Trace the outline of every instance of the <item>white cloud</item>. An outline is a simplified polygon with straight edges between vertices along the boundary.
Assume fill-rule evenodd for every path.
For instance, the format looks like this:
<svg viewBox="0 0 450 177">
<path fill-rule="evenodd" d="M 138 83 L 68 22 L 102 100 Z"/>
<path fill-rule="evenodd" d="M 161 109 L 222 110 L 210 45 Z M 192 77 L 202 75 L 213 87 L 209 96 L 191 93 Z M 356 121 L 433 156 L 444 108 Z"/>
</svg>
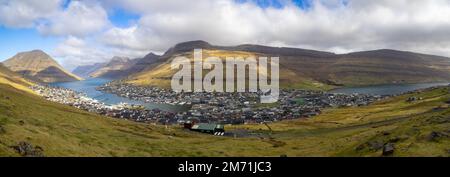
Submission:
<svg viewBox="0 0 450 177">
<path fill-rule="evenodd" d="M 69 5 L 65 11 L 61 11 L 49 18 L 47 22 L 39 24 L 37 28 L 42 33 L 47 35 L 68 36 L 66 35 L 81 36 L 85 36 L 92 33 L 98 32 L 102 30 L 109 25 L 108 15 L 104 8 L 97 3 L 93 1 L 72 1 Z"/>
<path fill-rule="evenodd" d="M 136 26 L 132 26 L 128 28 L 113 28 L 107 31 L 101 36 L 101 40 L 107 43 L 111 46 L 122 48 L 128 48 L 136 50 L 148 50 L 147 46 L 146 45 L 141 43 L 140 40 L 137 35 L 138 32 L 136 30 L 139 28 Z"/>
<path fill-rule="evenodd" d="M 125 48 L 113 48 L 103 47 L 101 43 L 100 45 L 97 40 L 93 38 L 89 38 L 85 39 L 72 36 L 68 36 L 65 40 L 58 44 L 55 48 L 50 54 L 61 61 L 65 68 L 72 70 L 77 66 L 84 65 L 89 65 L 95 63 L 106 62 L 110 60 L 113 56 L 121 56 L 133 58 L 137 58 L 142 57 L 150 52 L 147 50 L 133 50 Z"/>
<path fill-rule="evenodd" d="M 103 41 L 107 45 L 135 50 L 139 46 L 158 51 L 162 51 L 179 42 L 201 39 L 215 44 L 226 45 L 234 45 L 243 43 L 274 44 L 285 46 L 304 47 L 322 50 L 329 50 L 337 52 L 389 48 L 424 52 L 450 56 L 450 51 L 444 49 L 450 47 L 450 1 L 444 0 L 398 0 L 394 1 L 388 0 L 375 1 L 341 0 L 326 1 L 318 0 L 312 2 L 312 7 L 306 10 L 302 10 L 291 3 L 283 1 L 285 7 L 281 9 L 269 8 L 263 9 L 252 3 L 246 3 L 242 4 L 226 0 L 200 0 L 193 2 L 188 0 L 174 1 L 133 0 L 129 1 L 117 0 L 105 1 L 143 15 L 136 25 L 130 28 L 114 28 L 107 33 Z M 111 31 L 121 31 L 124 33 L 112 33 Z"/>
<path fill-rule="evenodd" d="M 56 0 L 36 1 L 14 1 L 0 0 L 0 15 L 9 14 L 13 15 L 0 16 L 0 23 L 9 26 L 20 27 L 38 24 L 38 28 L 43 34 L 61 36 L 68 39 L 55 48 L 55 53 L 70 59 L 64 59 L 72 65 L 84 64 L 116 55 L 134 57 L 142 56 L 151 51 L 161 53 L 177 43 L 192 40 L 204 40 L 216 45 L 235 45 L 245 43 L 268 45 L 298 47 L 339 52 L 346 52 L 384 48 L 406 50 L 441 55 L 450 56 L 450 0 L 380 0 L 376 1 L 354 0 L 313 0 L 309 9 L 302 9 L 296 6 L 289 0 L 283 0 L 284 7 L 280 9 L 271 7 L 262 8 L 254 3 L 238 3 L 233 0 L 132 0 L 72 1 L 66 9 L 59 7 L 60 1 Z M 139 15 L 139 20 L 127 27 L 115 27 L 108 20 L 108 13 L 118 8 Z"/>
<path fill-rule="evenodd" d="M 58 11 L 62 1 L 60 0 L 12 0 L 14 1 L 6 0 L 0 0 L 0 25 L 2 24 L 8 27 L 21 28 L 26 28 L 33 27 L 36 21 L 42 19 L 47 18 L 51 16 Z"/>
<path fill-rule="evenodd" d="M 51 55 L 61 60 L 65 68 L 71 70 L 75 67 L 81 65 L 85 65 L 100 62 L 105 62 L 113 56 L 108 53 L 106 49 L 100 47 L 94 42 L 90 40 L 87 42 L 86 40 L 72 36 L 69 37 L 59 44 L 51 53 Z"/>
</svg>

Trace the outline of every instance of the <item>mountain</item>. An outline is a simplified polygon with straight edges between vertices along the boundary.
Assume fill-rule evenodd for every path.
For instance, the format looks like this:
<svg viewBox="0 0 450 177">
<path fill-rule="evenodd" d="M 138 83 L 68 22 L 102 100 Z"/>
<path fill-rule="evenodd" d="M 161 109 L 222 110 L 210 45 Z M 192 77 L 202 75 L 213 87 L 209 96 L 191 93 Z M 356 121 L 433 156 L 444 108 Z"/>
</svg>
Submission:
<svg viewBox="0 0 450 177">
<path fill-rule="evenodd" d="M 141 65 L 137 64 L 139 65 L 135 65 L 140 62 L 143 58 L 137 59 L 130 59 L 126 57 L 122 57 L 114 56 L 109 62 L 103 63 L 98 63 L 91 65 L 86 65 L 75 68 L 73 72 L 78 74 L 85 78 L 92 77 L 119 79 L 123 77 L 125 77 L 135 72 L 141 71 L 136 69 Z"/>
<path fill-rule="evenodd" d="M 127 82 L 140 85 L 152 85 L 164 87 L 170 87 L 170 78 L 176 71 L 170 69 L 170 62 L 177 56 L 184 56 L 192 59 L 194 49 L 203 48 L 203 57 L 215 56 L 225 60 L 225 56 L 244 57 L 252 56 L 259 57 L 257 56 L 280 57 L 280 87 L 287 88 L 326 89 L 342 86 L 356 86 L 397 83 L 450 82 L 450 58 L 403 51 L 389 50 L 388 49 L 341 54 L 319 51 L 294 48 L 262 46 L 249 44 L 234 46 L 218 46 L 212 45 L 204 41 L 190 41 L 175 45 L 158 58 L 155 57 L 150 64 L 145 64 L 140 67 L 145 69 L 128 77 Z"/>
<path fill-rule="evenodd" d="M 52 58 L 47 54 L 42 51 L 38 50 L 35 50 L 27 52 L 22 52 L 17 54 L 11 58 L 3 62 L 4 66 L 5 66 L 11 70 L 16 72 L 24 76 L 29 77 L 35 78 L 42 82 L 50 83 L 53 82 L 61 82 L 81 80 L 79 77 L 67 71 L 62 67 Z"/>
<path fill-rule="evenodd" d="M 115 56 L 107 63 L 106 63 L 102 66 L 91 73 L 88 75 L 91 77 L 95 77 L 114 78 L 118 78 L 123 76 L 122 72 L 127 69 L 133 65 L 135 61 L 130 59 L 126 57 L 121 57 Z"/>
<path fill-rule="evenodd" d="M 90 74 L 94 72 L 104 66 L 107 63 L 94 63 L 96 64 L 89 65 L 85 65 L 76 67 L 72 72 L 73 73 L 81 77 L 86 78 L 90 77 Z"/>
<path fill-rule="evenodd" d="M 150 53 L 145 56 L 145 57 L 137 59 L 136 58 L 136 63 L 133 65 L 128 69 L 127 68 L 127 73 L 131 74 L 138 73 L 144 70 L 152 65 L 161 61 L 162 61 L 161 56 L 157 55 L 153 53 Z"/>
</svg>

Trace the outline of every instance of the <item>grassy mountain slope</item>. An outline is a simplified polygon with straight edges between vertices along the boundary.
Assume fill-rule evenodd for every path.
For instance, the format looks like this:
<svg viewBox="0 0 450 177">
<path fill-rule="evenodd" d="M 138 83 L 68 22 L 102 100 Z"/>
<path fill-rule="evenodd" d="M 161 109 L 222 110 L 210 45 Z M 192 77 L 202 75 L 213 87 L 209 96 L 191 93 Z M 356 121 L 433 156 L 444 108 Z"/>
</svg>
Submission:
<svg viewBox="0 0 450 177">
<path fill-rule="evenodd" d="M 19 156 L 11 147 L 22 141 L 30 143 L 43 149 L 43 153 L 47 156 L 213 156 L 236 155 L 271 155 L 264 150 L 272 145 L 261 141 L 255 138 L 246 140 L 235 140 L 228 138 L 224 138 L 184 131 L 177 127 L 171 127 L 155 126 L 123 120 L 112 119 L 81 111 L 71 107 L 45 101 L 39 97 L 20 91 L 8 86 L 0 84 L 0 124 L 2 128 L 0 135 L 0 156 Z M 235 148 L 230 150 L 231 145 Z"/>
<path fill-rule="evenodd" d="M 186 52 L 178 54 L 169 57 L 169 59 L 164 60 L 160 60 L 148 66 L 147 70 L 143 70 L 143 71 L 133 75 L 132 74 L 126 82 L 138 85 L 150 85 L 162 87 L 166 88 L 170 88 L 171 76 L 177 72 L 177 70 L 173 70 L 170 68 L 172 60 L 177 56 L 185 56 L 193 61 L 192 52 Z M 282 63 L 280 66 L 280 81 L 281 87 L 286 88 L 296 88 L 311 89 L 318 90 L 316 89 L 326 90 L 332 88 L 332 86 L 319 82 L 311 78 L 293 71 L 287 67 Z M 262 56 L 264 54 L 257 53 L 237 51 L 217 50 L 203 50 L 203 56 L 204 58 L 212 56 L 214 57 L 218 57 L 224 61 L 226 61 L 226 57 L 242 57 L 242 58 Z M 207 70 L 203 70 L 203 76 L 209 71 Z"/>
<path fill-rule="evenodd" d="M 21 142 L 26 142 L 39 147 L 46 156 L 278 156 L 282 155 L 295 156 L 381 156 L 380 145 L 389 142 L 395 143 L 395 156 L 450 156 L 449 152 L 450 142 L 449 136 L 450 120 L 450 110 L 446 101 L 450 101 L 450 91 L 448 87 L 398 97 L 379 102 L 366 107 L 331 109 L 327 110 L 319 116 L 311 119 L 295 120 L 270 124 L 272 131 L 263 125 L 252 125 L 226 126 L 227 131 L 240 131 L 249 132 L 248 137 L 244 138 L 218 137 L 186 131 L 177 126 L 165 126 L 142 124 L 124 120 L 114 119 L 96 115 L 67 106 L 49 102 L 39 97 L 0 83 L 0 156 L 16 156 L 20 155 L 11 147 L 17 145 Z M 410 103 L 405 101 L 410 96 L 422 97 L 422 100 Z"/>
<path fill-rule="evenodd" d="M 321 115 L 307 120 L 296 120 L 280 122 L 269 125 L 273 131 L 269 131 L 267 127 L 263 125 L 248 125 L 233 127 L 237 129 L 247 129 L 259 132 L 271 133 L 274 138 L 281 142 L 285 142 L 285 148 L 295 150 L 287 153 L 291 155 L 334 156 L 380 156 L 384 144 L 389 143 L 393 143 L 395 148 L 394 156 L 450 156 L 450 88 L 446 87 L 418 93 L 413 93 L 392 98 L 364 107 L 337 108 L 324 111 Z M 405 101 L 410 97 L 422 98 L 422 100 L 414 102 Z"/>
<path fill-rule="evenodd" d="M 223 59 L 227 56 L 242 57 L 253 56 L 280 57 L 280 79 L 281 87 L 288 88 L 319 89 L 329 89 L 335 86 L 354 86 L 399 83 L 447 82 L 450 81 L 450 58 L 401 51 L 389 50 L 381 50 L 358 52 L 347 54 L 336 54 L 325 52 L 292 48 L 283 48 L 253 45 L 242 45 L 229 47 L 219 46 L 215 46 L 203 41 L 193 41 L 178 44 L 170 49 L 163 55 L 157 59 L 153 59 L 151 64 L 145 65 L 145 69 L 139 72 L 132 74 L 128 79 L 129 83 L 144 85 L 151 85 L 165 87 L 169 87 L 171 77 L 176 71 L 170 71 L 170 62 L 177 56 L 185 56 L 192 59 L 193 49 L 204 49 L 204 59 L 208 56 L 217 56 Z"/>
<path fill-rule="evenodd" d="M 8 85 L 17 89 L 28 92 L 29 93 L 34 93 L 28 87 L 34 84 L 34 83 L 27 80 L 22 77 L 18 74 L 10 70 L 4 66 L 0 62 L 0 84 L 3 84 Z"/>
</svg>

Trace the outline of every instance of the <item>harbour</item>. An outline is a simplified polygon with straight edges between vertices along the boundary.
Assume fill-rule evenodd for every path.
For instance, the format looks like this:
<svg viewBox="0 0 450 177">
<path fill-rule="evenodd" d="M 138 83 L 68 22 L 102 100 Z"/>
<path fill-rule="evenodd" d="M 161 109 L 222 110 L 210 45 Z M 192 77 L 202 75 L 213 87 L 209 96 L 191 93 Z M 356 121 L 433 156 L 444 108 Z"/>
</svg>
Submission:
<svg viewBox="0 0 450 177">
<path fill-rule="evenodd" d="M 259 93 L 209 93 L 205 92 L 195 93 L 179 93 L 166 89 L 148 86 L 144 87 L 98 78 L 93 78 L 82 81 L 68 82 L 51 84 L 49 88 L 45 87 L 36 88 L 41 94 L 49 100 L 66 104 L 82 109 L 108 116 L 142 122 L 164 124 L 179 124 L 184 125 L 188 122 L 215 124 L 241 124 L 264 123 L 301 118 L 309 118 L 321 114 L 323 109 L 331 107 L 354 107 L 365 106 L 388 97 L 412 91 L 432 87 L 448 85 L 447 83 L 388 85 L 336 89 L 328 92 L 322 91 L 291 89 L 281 89 L 280 98 L 276 104 L 263 104 L 258 102 Z"/>
<path fill-rule="evenodd" d="M 158 109 L 164 111 L 173 112 L 177 112 L 184 111 L 189 108 L 182 106 L 167 104 L 162 104 L 148 102 L 137 100 L 130 99 L 125 97 L 121 97 L 114 94 L 103 92 L 96 89 L 96 88 L 105 84 L 112 81 L 112 80 L 104 78 L 90 78 L 85 80 L 80 81 L 51 83 L 49 86 L 56 87 L 60 87 L 73 90 L 74 91 L 84 93 L 86 96 L 99 101 L 100 102 L 110 105 L 115 105 L 119 104 L 124 103 L 132 105 L 141 105 L 150 110 L 154 109 Z"/>
</svg>

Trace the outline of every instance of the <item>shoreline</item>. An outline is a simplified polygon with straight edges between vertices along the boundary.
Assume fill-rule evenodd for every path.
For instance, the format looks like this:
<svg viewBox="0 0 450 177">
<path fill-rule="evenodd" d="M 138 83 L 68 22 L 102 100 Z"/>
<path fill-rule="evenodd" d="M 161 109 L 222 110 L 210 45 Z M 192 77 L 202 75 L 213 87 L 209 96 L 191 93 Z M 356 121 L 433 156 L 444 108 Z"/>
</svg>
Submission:
<svg viewBox="0 0 450 177">
<path fill-rule="evenodd" d="M 191 102 L 192 106 L 187 111 L 176 113 L 168 112 L 156 109 L 150 110 L 138 105 L 121 104 L 115 105 L 109 105 L 89 97 L 85 94 L 81 92 L 77 92 L 67 88 L 38 85 L 31 87 L 34 91 L 46 99 L 51 101 L 76 107 L 76 108 L 106 116 L 140 122 L 167 125 L 171 125 L 182 124 L 187 121 L 197 121 L 201 123 L 216 123 L 236 125 L 243 124 L 257 124 L 313 117 L 319 115 L 325 109 L 335 107 L 354 107 L 365 106 L 377 101 L 391 97 L 389 96 L 359 94 L 343 94 L 309 90 L 299 90 L 291 89 L 287 91 L 283 89 L 280 93 L 281 99 L 274 105 L 268 105 L 262 106 L 248 98 L 254 98 L 258 95 L 252 95 L 252 97 L 245 97 L 245 93 L 233 93 L 228 95 L 221 93 L 196 93 L 181 93 L 189 95 L 185 97 L 175 94 L 176 98 L 193 98 L 197 100 Z M 122 88 L 121 91 L 128 90 L 127 98 L 140 100 L 130 90 L 144 90 L 152 94 L 152 87 L 139 87 L 127 85 L 115 84 L 115 88 Z M 415 90 L 403 93 L 406 94 L 437 88 L 432 87 Z M 109 93 L 113 94 L 118 90 L 111 89 Z M 161 95 L 162 89 L 158 89 L 157 95 Z M 205 100 L 195 98 L 210 98 Z M 296 100 L 292 98 L 300 98 L 303 100 Z M 237 105 L 236 101 L 242 103 Z M 217 97 L 222 99 L 216 100 Z"/>
</svg>

